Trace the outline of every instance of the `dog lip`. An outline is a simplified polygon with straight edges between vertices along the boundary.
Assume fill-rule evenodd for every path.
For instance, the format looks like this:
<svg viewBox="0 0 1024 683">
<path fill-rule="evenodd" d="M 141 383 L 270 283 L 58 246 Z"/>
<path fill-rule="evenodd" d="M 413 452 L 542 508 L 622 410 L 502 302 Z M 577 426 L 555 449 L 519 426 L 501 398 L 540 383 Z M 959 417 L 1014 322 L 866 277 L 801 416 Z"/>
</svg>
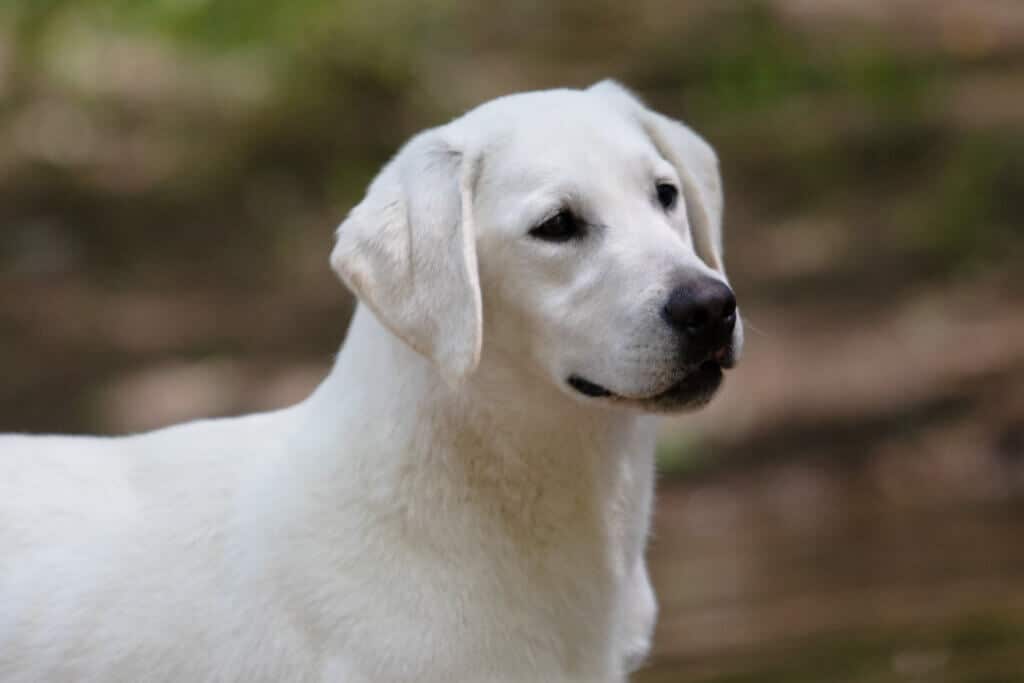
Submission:
<svg viewBox="0 0 1024 683">
<path fill-rule="evenodd" d="M 602 386 L 585 379 L 577 375 L 573 375 L 569 377 L 568 382 L 572 387 L 585 396 L 598 398 L 614 396 L 614 393 Z"/>
<path fill-rule="evenodd" d="M 721 380 L 724 365 L 714 360 L 706 360 L 692 370 L 681 380 L 674 384 L 666 390 L 652 396 L 640 400 L 647 402 L 655 402 L 676 397 L 685 393 L 692 393 L 701 391 L 704 387 L 712 384 L 717 385 Z"/>
<path fill-rule="evenodd" d="M 571 375 L 567 381 L 576 391 L 588 397 L 595 398 L 607 398 L 645 403 L 656 402 L 684 393 L 699 391 L 702 385 L 720 382 L 723 369 L 732 366 L 717 360 L 706 360 L 691 370 L 685 377 L 664 390 L 653 395 L 636 397 L 619 395 L 602 386 L 575 374 Z"/>
</svg>

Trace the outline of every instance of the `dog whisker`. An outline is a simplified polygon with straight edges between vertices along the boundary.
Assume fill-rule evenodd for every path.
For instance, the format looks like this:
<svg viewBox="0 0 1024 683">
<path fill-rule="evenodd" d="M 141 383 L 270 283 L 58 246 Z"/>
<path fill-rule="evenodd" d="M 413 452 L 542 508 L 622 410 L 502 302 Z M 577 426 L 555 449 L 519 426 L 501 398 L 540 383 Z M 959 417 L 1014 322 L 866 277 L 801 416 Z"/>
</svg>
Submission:
<svg viewBox="0 0 1024 683">
<path fill-rule="evenodd" d="M 748 316 L 744 315 L 743 320 L 744 326 L 759 335 L 766 337 L 771 337 L 772 335 L 757 326 L 752 322 Z"/>
</svg>

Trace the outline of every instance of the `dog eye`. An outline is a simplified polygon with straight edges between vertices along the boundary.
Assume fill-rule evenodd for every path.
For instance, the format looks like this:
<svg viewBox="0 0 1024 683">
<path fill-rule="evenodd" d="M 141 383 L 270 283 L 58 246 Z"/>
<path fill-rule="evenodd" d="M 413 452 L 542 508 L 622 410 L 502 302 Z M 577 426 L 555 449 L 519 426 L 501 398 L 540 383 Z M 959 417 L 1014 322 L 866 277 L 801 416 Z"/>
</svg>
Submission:
<svg viewBox="0 0 1024 683">
<path fill-rule="evenodd" d="M 670 210 L 675 206 L 678 196 L 678 189 L 673 185 L 666 183 L 660 183 L 656 185 L 657 198 L 659 202 L 665 210 Z"/>
<path fill-rule="evenodd" d="M 553 242 L 564 242 L 582 235 L 583 229 L 581 224 L 575 216 L 569 210 L 563 210 L 553 216 L 531 230 L 529 234 L 535 238 Z"/>
</svg>

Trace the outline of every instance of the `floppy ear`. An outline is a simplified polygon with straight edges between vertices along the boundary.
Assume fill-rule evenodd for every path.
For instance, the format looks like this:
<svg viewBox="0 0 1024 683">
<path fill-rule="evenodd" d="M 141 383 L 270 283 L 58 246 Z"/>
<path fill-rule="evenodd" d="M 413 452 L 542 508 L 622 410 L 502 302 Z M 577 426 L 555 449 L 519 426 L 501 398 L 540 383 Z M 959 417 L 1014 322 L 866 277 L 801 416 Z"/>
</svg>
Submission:
<svg viewBox="0 0 1024 683">
<path fill-rule="evenodd" d="M 370 186 L 364 199 L 353 209 L 337 230 L 337 240 L 329 261 L 339 276 L 391 331 L 418 352 L 435 361 L 447 381 L 456 382 L 474 370 L 479 361 L 482 337 L 482 313 L 471 205 L 471 189 L 475 173 L 473 165 L 443 137 L 444 129 L 432 129 L 413 138 L 383 169 Z"/>
<path fill-rule="evenodd" d="M 697 255 L 710 267 L 724 274 L 722 234 L 723 196 L 718 160 L 713 148 L 701 137 L 686 125 L 649 109 L 634 95 L 615 81 L 607 80 L 591 86 L 590 91 L 603 97 L 637 119 L 662 156 L 675 167 L 680 179 Z"/>
</svg>

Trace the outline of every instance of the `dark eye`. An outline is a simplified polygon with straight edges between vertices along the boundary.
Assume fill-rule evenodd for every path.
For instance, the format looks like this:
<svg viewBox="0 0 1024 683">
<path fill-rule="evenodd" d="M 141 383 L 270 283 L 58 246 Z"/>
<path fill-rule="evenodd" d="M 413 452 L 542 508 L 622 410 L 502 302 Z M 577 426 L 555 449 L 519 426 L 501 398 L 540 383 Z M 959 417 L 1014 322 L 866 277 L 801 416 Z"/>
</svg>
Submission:
<svg viewBox="0 0 1024 683">
<path fill-rule="evenodd" d="M 678 196 L 678 190 L 674 185 L 666 183 L 660 183 L 656 185 L 656 190 L 659 203 L 667 210 L 671 210 L 675 206 Z"/>
<path fill-rule="evenodd" d="M 579 220 L 568 210 L 564 209 L 528 232 L 532 237 L 553 242 L 564 242 L 582 235 L 583 227 Z"/>
</svg>

